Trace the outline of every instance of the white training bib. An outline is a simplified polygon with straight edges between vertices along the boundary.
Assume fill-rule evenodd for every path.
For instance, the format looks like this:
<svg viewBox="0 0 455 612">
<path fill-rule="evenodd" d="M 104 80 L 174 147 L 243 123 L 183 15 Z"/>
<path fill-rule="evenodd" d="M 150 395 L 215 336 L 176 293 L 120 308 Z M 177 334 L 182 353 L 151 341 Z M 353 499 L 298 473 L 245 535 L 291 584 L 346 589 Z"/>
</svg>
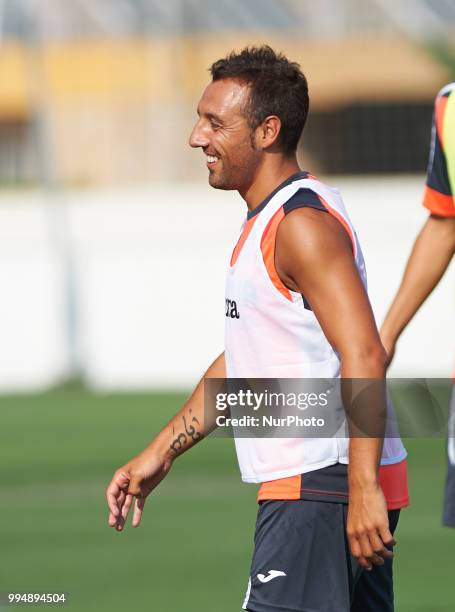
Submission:
<svg viewBox="0 0 455 612">
<path fill-rule="evenodd" d="M 313 178 L 302 178 L 282 187 L 257 215 L 241 248 L 228 270 L 226 284 L 225 360 L 228 378 L 338 378 L 340 374 L 340 360 L 325 336 L 313 311 L 305 307 L 302 295 L 279 286 L 280 281 L 273 277 L 274 235 L 270 236 L 283 216 L 283 205 L 300 189 L 309 189 L 317 195 L 327 211 L 340 221 L 351 238 L 356 265 L 366 289 L 367 284 L 365 264 L 358 240 L 338 191 L 327 186 Z M 236 438 L 235 443 L 242 479 L 246 482 L 261 482 L 288 477 L 322 468 L 337 463 L 348 463 L 349 439 L 335 438 Z M 398 463 L 406 457 L 406 452 L 394 427 L 384 442 L 382 464 Z M 268 234 L 269 262 L 264 259 L 264 238 Z"/>
</svg>

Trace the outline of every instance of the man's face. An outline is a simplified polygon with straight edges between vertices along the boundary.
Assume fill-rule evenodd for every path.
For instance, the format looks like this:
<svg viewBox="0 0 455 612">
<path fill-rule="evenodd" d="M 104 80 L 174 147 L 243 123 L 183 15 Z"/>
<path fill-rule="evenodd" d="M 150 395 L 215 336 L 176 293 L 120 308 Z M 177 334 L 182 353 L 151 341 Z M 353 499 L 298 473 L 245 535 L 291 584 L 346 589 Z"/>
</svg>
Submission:
<svg viewBox="0 0 455 612">
<path fill-rule="evenodd" d="M 253 146 L 251 130 L 244 115 L 244 109 L 248 100 L 249 92 L 248 86 L 231 79 L 223 79 L 209 84 L 202 96 L 197 109 L 199 118 L 191 133 L 189 141 L 190 146 L 196 148 L 201 147 L 207 158 L 207 166 L 209 170 L 209 184 L 215 188 L 229 190 L 241 190 L 246 189 L 254 178 L 255 172 L 261 158 L 261 151 Z"/>
</svg>

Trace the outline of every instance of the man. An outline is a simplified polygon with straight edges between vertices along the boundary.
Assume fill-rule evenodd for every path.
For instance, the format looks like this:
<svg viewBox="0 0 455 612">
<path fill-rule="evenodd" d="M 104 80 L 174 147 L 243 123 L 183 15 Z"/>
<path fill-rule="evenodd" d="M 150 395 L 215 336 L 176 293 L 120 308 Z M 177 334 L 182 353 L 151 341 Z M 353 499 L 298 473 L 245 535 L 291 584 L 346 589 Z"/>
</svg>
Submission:
<svg viewBox="0 0 455 612">
<path fill-rule="evenodd" d="M 445 86 L 436 97 L 433 118 L 431 146 L 426 186 L 424 196 L 424 205 L 430 213 L 413 246 L 400 287 L 381 328 L 381 339 L 391 361 L 395 351 L 396 344 L 401 334 L 426 299 L 439 282 L 450 263 L 455 250 L 455 82 Z M 455 392 L 452 393 L 449 427 L 448 454 L 448 465 L 443 516 L 443 523 L 447 526 L 455 527 Z"/>
<path fill-rule="evenodd" d="M 247 218 L 231 257 L 226 286 L 226 349 L 208 369 L 203 378 L 324 378 L 383 379 L 386 359 L 365 289 L 365 270 L 359 243 L 339 195 L 299 168 L 295 155 L 309 107 L 307 82 L 299 66 L 267 47 L 244 49 L 212 64 L 212 79 L 198 104 L 198 120 L 189 139 L 192 147 L 201 148 L 206 157 L 211 187 L 238 191 L 247 204 Z M 261 483 L 253 560 L 244 609 L 259 612 L 291 610 L 341 612 L 351 609 L 364 612 L 393 610 L 391 546 L 400 508 L 407 504 L 405 452 L 399 438 L 383 441 L 382 437 L 353 437 L 350 441 L 334 439 L 238 438 L 236 446 L 243 481 Z M 170 471 L 174 460 L 215 428 L 215 410 L 204 413 L 203 379 L 185 405 L 144 451 L 116 472 L 107 490 L 110 525 L 121 531 L 133 504 L 133 526 L 139 525 L 146 497 Z M 384 466 L 378 471 L 381 455 Z"/>
</svg>

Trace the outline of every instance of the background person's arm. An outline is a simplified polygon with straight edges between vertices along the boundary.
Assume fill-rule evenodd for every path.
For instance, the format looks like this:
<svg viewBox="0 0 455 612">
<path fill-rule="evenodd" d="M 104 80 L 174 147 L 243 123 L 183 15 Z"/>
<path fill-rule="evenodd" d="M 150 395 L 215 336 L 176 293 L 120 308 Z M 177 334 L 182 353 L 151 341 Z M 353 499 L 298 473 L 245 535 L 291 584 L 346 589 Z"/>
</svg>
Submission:
<svg viewBox="0 0 455 612">
<path fill-rule="evenodd" d="M 140 523 L 146 498 L 168 473 L 175 458 L 182 454 L 215 429 L 215 409 L 210 413 L 206 413 L 204 407 L 204 378 L 225 378 L 226 374 L 224 351 L 210 366 L 183 407 L 170 421 L 142 452 L 116 471 L 106 491 L 106 496 L 109 509 L 109 515 L 108 524 L 119 531 L 123 529 L 131 507 L 134 503 L 132 526 L 137 527 Z"/>
<path fill-rule="evenodd" d="M 455 217 L 441 217 L 430 215 L 416 239 L 399 288 L 381 328 L 381 338 L 388 355 L 389 363 L 393 357 L 396 343 L 401 334 L 421 306 L 439 282 L 452 259 L 455 249 Z"/>
<path fill-rule="evenodd" d="M 329 214 L 308 208 L 301 208 L 290 213 L 282 220 L 277 233 L 275 259 L 277 271 L 282 280 L 289 288 L 303 293 L 317 318 L 328 340 L 340 356 L 342 377 L 352 379 L 384 379 L 386 355 L 381 343 L 368 298 L 354 260 L 350 239 L 341 224 Z M 350 497 L 347 530 L 352 554 L 357 558 L 361 566 L 369 569 L 374 564 L 382 564 L 384 558 L 392 555 L 384 546 L 394 541 L 389 530 L 387 509 L 383 493 L 378 480 L 378 472 L 384 437 L 373 437 L 351 437 L 349 463 L 349 493 Z M 374 415 L 371 406 L 364 406 L 372 420 L 383 415 Z M 385 410 L 385 400 L 383 396 L 379 410 Z M 350 406 L 345 406 L 347 413 Z"/>
</svg>

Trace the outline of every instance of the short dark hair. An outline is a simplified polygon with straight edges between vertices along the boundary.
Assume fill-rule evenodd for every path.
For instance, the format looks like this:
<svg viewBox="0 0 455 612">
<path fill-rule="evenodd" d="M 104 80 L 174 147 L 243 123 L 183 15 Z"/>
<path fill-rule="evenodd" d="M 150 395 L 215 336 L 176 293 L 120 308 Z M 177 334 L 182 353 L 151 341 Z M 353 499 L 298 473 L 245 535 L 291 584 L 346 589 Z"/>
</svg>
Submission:
<svg viewBox="0 0 455 612">
<path fill-rule="evenodd" d="M 259 47 L 246 47 L 238 53 L 232 52 L 224 58 L 213 63 L 210 70 L 213 81 L 231 78 L 249 85 L 251 91 L 245 113 L 248 122 L 252 130 L 256 129 L 268 115 L 277 115 L 281 121 L 281 127 L 278 143 L 283 153 L 288 154 L 295 152 L 308 115 L 309 101 L 307 80 L 298 63 L 289 61 L 283 54 L 275 52 L 270 46 L 264 45 Z"/>
</svg>

